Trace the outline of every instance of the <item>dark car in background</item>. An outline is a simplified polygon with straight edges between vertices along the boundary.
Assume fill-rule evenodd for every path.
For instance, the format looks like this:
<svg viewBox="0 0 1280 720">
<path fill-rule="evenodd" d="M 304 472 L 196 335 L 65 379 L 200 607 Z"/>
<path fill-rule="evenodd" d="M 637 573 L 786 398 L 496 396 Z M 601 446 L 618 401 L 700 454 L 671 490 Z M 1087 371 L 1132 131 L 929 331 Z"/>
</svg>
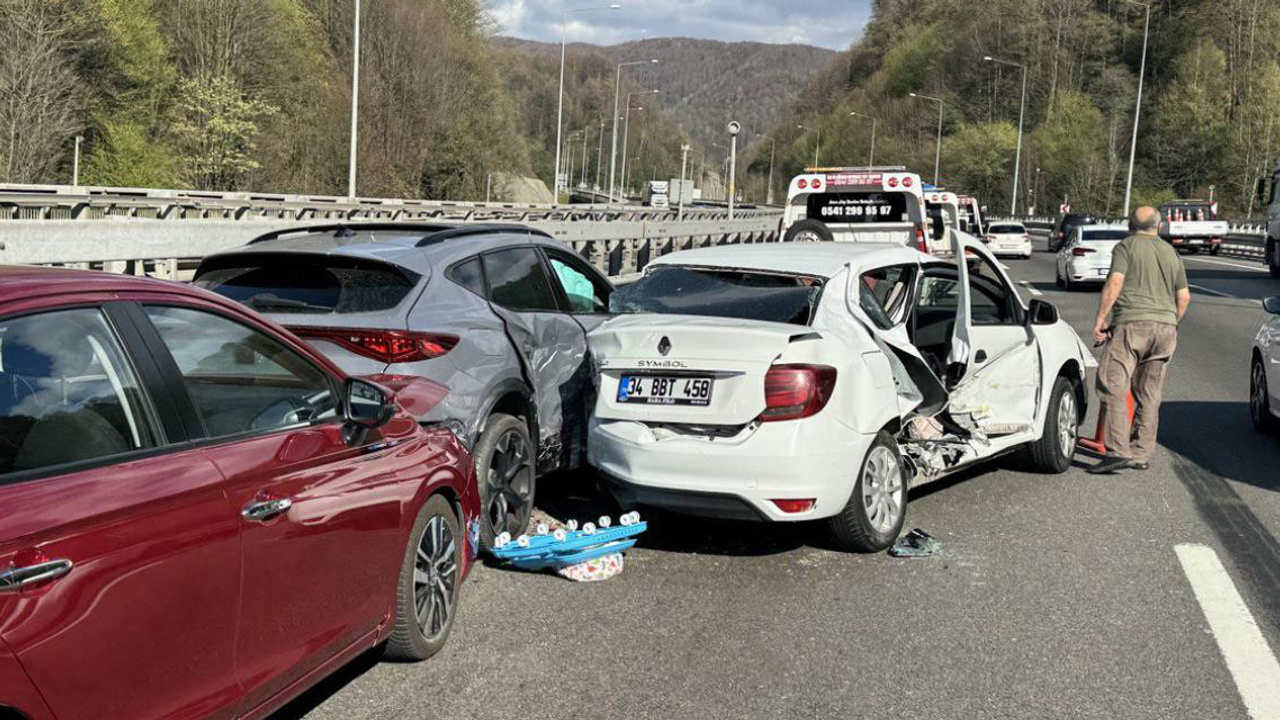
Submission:
<svg viewBox="0 0 1280 720">
<path fill-rule="evenodd" d="M 45 720 L 262 717 L 356 656 L 378 646 L 393 660 L 425 659 L 441 649 L 452 627 L 460 587 L 475 560 L 480 506 L 471 457 L 449 428 L 422 426 L 408 411 L 422 413 L 441 400 L 445 388 L 418 378 L 351 378 L 320 353 L 244 307 L 188 286 L 101 272 L 0 267 L 0 598 L 0 716 Z"/>
<path fill-rule="evenodd" d="M 1094 222 L 1093 216 L 1083 213 L 1066 213 L 1059 217 L 1047 238 L 1046 247 L 1047 252 L 1057 252 L 1072 236 L 1075 229 L 1080 226 L 1090 224 Z"/>
<path fill-rule="evenodd" d="M 536 476 L 585 464 L 587 412 L 593 400 L 585 334 L 606 318 L 612 284 L 578 254 L 545 233 L 518 225 L 360 224 L 301 227 L 265 235 L 242 247 L 205 258 L 193 282 L 263 313 L 301 336 L 351 374 L 377 373 L 429 378 L 451 389 L 445 401 L 419 419 L 451 423 L 474 452 L 483 503 L 481 538 L 485 547 L 502 531 L 516 536 L 526 530 L 534 503 Z"/>
</svg>

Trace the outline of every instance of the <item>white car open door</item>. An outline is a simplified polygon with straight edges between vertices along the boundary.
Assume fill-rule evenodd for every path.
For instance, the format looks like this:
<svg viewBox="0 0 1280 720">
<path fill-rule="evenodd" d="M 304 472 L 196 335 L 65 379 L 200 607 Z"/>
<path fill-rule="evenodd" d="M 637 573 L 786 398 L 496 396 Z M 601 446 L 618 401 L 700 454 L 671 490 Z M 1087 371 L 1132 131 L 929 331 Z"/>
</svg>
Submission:
<svg viewBox="0 0 1280 720">
<path fill-rule="evenodd" d="M 1014 436 L 1033 437 L 1037 410 L 1042 400 L 1042 357 L 1036 336 L 1026 322 L 1026 310 L 1008 278 L 994 258 L 981 243 L 967 233 L 952 231 L 952 242 L 960 283 L 957 316 L 948 359 L 959 378 L 952 389 L 948 415 L 959 424 L 988 438 Z"/>
</svg>

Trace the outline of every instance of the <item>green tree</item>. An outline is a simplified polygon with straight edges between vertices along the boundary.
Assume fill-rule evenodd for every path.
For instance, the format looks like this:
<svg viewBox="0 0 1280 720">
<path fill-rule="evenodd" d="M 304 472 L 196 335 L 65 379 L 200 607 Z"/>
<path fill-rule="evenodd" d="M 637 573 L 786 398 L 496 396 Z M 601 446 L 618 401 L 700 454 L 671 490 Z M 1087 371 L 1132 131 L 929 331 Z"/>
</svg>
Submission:
<svg viewBox="0 0 1280 720">
<path fill-rule="evenodd" d="M 1210 184 L 1224 177 L 1229 135 L 1227 131 L 1230 93 L 1225 54 L 1210 40 L 1204 39 L 1176 60 L 1172 77 L 1162 90 L 1154 108 L 1150 140 L 1151 154 L 1162 178 L 1179 196 L 1188 197 Z"/>
<path fill-rule="evenodd" d="M 256 156 L 259 122 L 277 112 L 275 107 L 263 101 L 246 96 L 235 81 L 225 75 L 209 79 L 184 80 L 180 89 L 180 119 L 175 129 L 180 140 L 189 181 L 198 189 L 221 190 L 236 190 L 242 187 L 248 174 L 261 166 Z"/>
<path fill-rule="evenodd" d="M 1032 140 L 1039 166 L 1043 169 L 1044 192 L 1040 203 L 1051 206 L 1065 200 L 1076 208 L 1102 213 L 1106 200 L 1106 126 L 1101 112 L 1086 95 L 1074 91 L 1063 91 L 1058 93 L 1050 110 L 1052 117 L 1034 131 Z"/>
<path fill-rule="evenodd" d="M 167 188 L 181 184 L 182 178 L 177 169 L 177 156 L 169 146 L 153 137 L 144 125 L 119 121 L 107 121 L 98 128 L 97 140 L 87 157 L 82 180 L 85 184 L 122 187 Z"/>
<path fill-rule="evenodd" d="M 967 124 L 945 140 L 943 152 L 947 160 L 947 172 L 948 182 L 978 196 L 993 208 L 1000 208 L 1008 206 L 1014 159 L 1017 147 L 1017 128 L 1011 123 L 1005 122 Z"/>
</svg>

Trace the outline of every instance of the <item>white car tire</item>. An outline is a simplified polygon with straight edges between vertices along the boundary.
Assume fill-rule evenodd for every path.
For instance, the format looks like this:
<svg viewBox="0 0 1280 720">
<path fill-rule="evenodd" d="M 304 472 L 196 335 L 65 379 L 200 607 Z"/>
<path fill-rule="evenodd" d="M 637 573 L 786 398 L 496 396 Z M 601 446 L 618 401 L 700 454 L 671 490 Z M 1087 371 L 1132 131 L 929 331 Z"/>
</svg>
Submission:
<svg viewBox="0 0 1280 720">
<path fill-rule="evenodd" d="M 864 457 L 849 500 L 840 512 L 828 520 L 828 526 L 839 549 L 850 552 L 875 553 L 889 548 L 899 537 L 905 522 L 907 500 L 907 479 L 901 454 L 896 441 L 886 432 L 882 431 L 877 436 Z"/>
<path fill-rule="evenodd" d="M 1251 364 L 1250 385 L 1250 412 L 1251 420 L 1256 430 L 1263 433 L 1271 434 L 1276 432 L 1278 423 L 1270 408 L 1270 399 L 1265 370 L 1262 360 L 1256 354 Z"/>
<path fill-rule="evenodd" d="M 1066 377 L 1060 376 L 1054 382 L 1047 409 L 1043 434 L 1039 439 L 1026 447 L 1026 458 L 1033 470 L 1047 474 L 1063 474 L 1070 468 L 1077 444 L 1081 418 L 1075 383 Z"/>
</svg>

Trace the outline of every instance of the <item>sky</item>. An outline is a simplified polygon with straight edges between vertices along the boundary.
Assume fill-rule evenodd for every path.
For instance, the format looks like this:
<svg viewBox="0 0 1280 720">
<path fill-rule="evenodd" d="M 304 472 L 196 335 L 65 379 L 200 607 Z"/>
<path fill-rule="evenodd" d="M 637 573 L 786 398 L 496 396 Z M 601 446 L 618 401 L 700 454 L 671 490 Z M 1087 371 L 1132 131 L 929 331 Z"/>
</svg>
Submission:
<svg viewBox="0 0 1280 720">
<path fill-rule="evenodd" d="M 570 14 L 567 34 L 570 41 L 607 45 L 648 38 L 680 36 L 720 40 L 811 44 L 839 50 L 847 48 L 859 35 L 870 14 L 871 0 L 617 0 L 622 9 L 586 12 Z M 609 6 L 615 0 L 489 0 L 490 7 L 500 26 L 500 34 L 527 39 L 555 42 L 559 40 L 562 11 L 573 8 Z"/>
</svg>

